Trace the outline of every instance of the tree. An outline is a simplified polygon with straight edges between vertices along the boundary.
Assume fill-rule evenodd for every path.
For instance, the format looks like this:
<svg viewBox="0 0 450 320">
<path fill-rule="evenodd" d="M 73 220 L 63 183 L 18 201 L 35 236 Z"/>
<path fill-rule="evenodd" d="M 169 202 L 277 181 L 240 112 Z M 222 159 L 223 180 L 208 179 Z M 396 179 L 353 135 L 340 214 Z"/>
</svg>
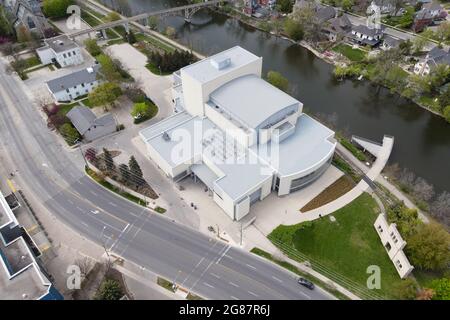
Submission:
<svg viewBox="0 0 450 320">
<path fill-rule="evenodd" d="M 303 39 L 304 35 L 304 31 L 300 23 L 297 22 L 292 19 L 287 19 L 284 26 L 284 29 L 286 33 L 289 37 L 290 38 L 295 41 L 300 41 Z"/>
<path fill-rule="evenodd" d="M 88 148 L 85 152 L 85 156 L 86 160 L 95 165 L 96 167 L 98 163 L 97 152 L 94 148 Z"/>
<path fill-rule="evenodd" d="M 396 224 L 399 231 L 403 237 L 407 238 L 416 232 L 416 229 L 420 222 L 418 218 L 418 214 L 417 210 L 408 208 L 402 203 L 398 202 L 393 205 L 391 205 L 388 211 L 388 215 L 389 221 Z"/>
<path fill-rule="evenodd" d="M 150 29 L 155 30 L 157 29 L 159 22 L 159 18 L 156 16 L 150 16 L 148 19 L 148 27 L 149 25 Z"/>
<path fill-rule="evenodd" d="M 342 0 L 341 2 L 341 6 L 344 11 L 350 11 L 354 5 L 354 1 L 352 0 Z"/>
<path fill-rule="evenodd" d="M 143 174 L 141 169 L 139 165 L 134 156 L 131 156 L 129 160 L 128 166 L 129 166 L 131 174 L 131 180 L 137 187 L 142 185 L 146 182 L 145 181 L 143 178 Z"/>
<path fill-rule="evenodd" d="M 433 186 L 430 184 L 424 179 L 420 177 L 415 180 L 413 188 L 413 192 L 416 197 L 425 202 L 430 200 L 434 195 L 435 194 Z"/>
<path fill-rule="evenodd" d="M 447 105 L 443 110 L 443 115 L 446 120 L 446 121 L 450 123 L 450 105 Z"/>
<path fill-rule="evenodd" d="M 42 7 L 43 12 L 47 17 L 52 18 L 61 18 L 67 16 L 67 9 L 69 6 L 74 4 L 74 0 L 44 0 Z"/>
<path fill-rule="evenodd" d="M 424 288 L 417 293 L 416 300 L 431 300 L 434 294 L 434 292 L 433 290 L 428 288 Z"/>
<path fill-rule="evenodd" d="M 286 92 L 289 88 L 289 82 L 287 78 L 283 77 L 281 73 L 274 71 L 269 71 L 267 75 L 267 78 L 268 82 L 281 90 Z"/>
<path fill-rule="evenodd" d="M 112 156 L 110 152 L 110 151 L 105 148 L 103 148 L 103 159 L 105 167 L 105 168 L 109 173 L 113 173 L 114 172 L 116 168 L 113 157 Z"/>
<path fill-rule="evenodd" d="M 150 109 L 146 103 L 144 102 L 140 102 L 142 103 L 135 103 L 131 112 L 131 115 L 136 118 L 139 118 L 144 117 L 150 115 Z"/>
<path fill-rule="evenodd" d="M 170 38 L 174 38 L 176 34 L 176 32 L 175 28 L 168 26 L 165 30 L 165 35 Z"/>
<path fill-rule="evenodd" d="M 277 2 L 276 6 L 277 10 L 284 13 L 288 13 L 292 12 L 293 8 L 293 2 L 290 0 L 277 0 Z"/>
<path fill-rule="evenodd" d="M 121 89 L 116 83 L 109 82 L 98 85 L 94 90 L 89 93 L 88 97 L 93 106 L 104 106 L 105 110 L 108 110 L 108 107 L 113 106 L 114 102 L 122 93 Z"/>
<path fill-rule="evenodd" d="M 111 21 L 109 22 L 120 20 L 121 18 L 119 14 L 116 12 L 112 11 L 108 13 L 105 18 L 106 21 Z"/>
<path fill-rule="evenodd" d="M 413 41 L 413 47 L 415 52 L 418 53 L 422 51 L 427 43 L 428 43 L 428 39 L 425 38 L 421 36 L 416 36 Z"/>
<path fill-rule="evenodd" d="M 443 110 L 448 106 L 450 105 L 450 86 L 448 86 L 445 90 L 438 98 L 439 104 L 442 110 Z"/>
<path fill-rule="evenodd" d="M 14 34 L 14 30 L 10 19 L 4 7 L 0 5 L 0 37 L 12 37 Z"/>
<path fill-rule="evenodd" d="M 103 281 L 95 298 L 98 300 L 119 300 L 123 295 L 123 294 L 122 290 L 118 281 L 110 279 L 108 279 Z"/>
<path fill-rule="evenodd" d="M 431 90 L 435 90 L 442 86 L 444 84 L 448 82 L 450 74 L 450 68 L 445 64 L 438 64 L 434 69 L 432 73 L 429 76 Z"/>
<path fill-rule="evenodd" d="M 100 55 L 101 53 L 102 55 L 102 51 L 100 47 L 95 39 L 87 39 L 84 43 L 87 51 L 93 56 L 95 57 Z"/>
<path fill-rule="evenodd" d="M 412 300 L 416 298 L 417 292 L 419 287 L 416 281 L 411 278 L 406 278 L 399 283 L 394 286 L 393 291 L 394 296 L 398 299 L 403 300 Z"/>
<path fill-rule="evenodd" d="M 439 42 L 439 44 L 450 39 L 450 23 L 446 21 L 444 22 L 443 22 L 436 28 L 435 32 L 435 36 Z"/>
<path fill-rule="evenodd" d="M 59 128 L 60 133 L 69 145 L 73 145 L 74 144 L 81 139 L 81 137 L 78 131 L 69 123 L 63 123 Z"/>
<path fill-rule="evenodd" d="M 92 269 L 93 265 L 91 258 L 84 256 L 86 257 L 76 259 L 74 263 L 75 265 L 79 267 L 81 274 L 82 277 L 86 277 L 90 271 Z"/>
<path fill-rule="evenodd" d="M 441 270 L 446 267 L 447 267 L 450 262 L 450 236 L 445 229 L 436 223 L 430 223 L 427 224 L 423 223 L 419 225 L 415 232 L 409 237 L 406 240 L 408 244 L 406 247 L 406 253 L 412 264 L 421 269 L 430 270 Z"/>
<path fill-rule="evenodd" d="M 134 32 L 130 29 L 128 33 L 126 35 L 126 39 L 125 39 L 129 44 L 133 44 L 137 42 Z"/>
<path fill-rule="evenodd" d="M 111 58 L 107 55 L 103 53 L 96 57 L 96 59 L 100 64 L 101 65 L 100 72 L 101 76 L 107 80 L 108 81 L 112 82 L 116 82 L 122 79 L 122 77 L 119 71 L 117 66 Z"/>
<path fill-rule="evenodd" d="M 432 297 L 433 300 L 450 300 L 450 278 L 443 278 L 439 279 L 436 279 L 431 282 L 431 288 L 434 292 L 433 296 Z"/>
<path fill-rule="evenodd" d="M 446 191 L 444 191 L 434 200 L 431 206 L 431 214 L 443 222 L 447 225 L 449 225 L 450 215 L 450 193 Z"/>
<path fill-rule="evenodd" d="M 126 184 L 128 184 L 130 181 L 131 174 L 128 165 L 124 164 L 120 164 L 119 166 L 119 170 L 121 178 L 122 181 Z"/>
</svg>

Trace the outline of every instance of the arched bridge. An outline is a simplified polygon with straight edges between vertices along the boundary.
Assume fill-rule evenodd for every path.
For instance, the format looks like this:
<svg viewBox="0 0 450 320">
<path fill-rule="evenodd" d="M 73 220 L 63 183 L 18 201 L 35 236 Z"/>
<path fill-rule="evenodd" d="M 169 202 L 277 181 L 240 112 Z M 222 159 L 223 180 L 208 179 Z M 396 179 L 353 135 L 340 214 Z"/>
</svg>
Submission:
<svg viewBox="0 0 450 320">
<path fill-rule="evenodd" d="M 129 22 L 140 22 L 145 25 L 146 25 L 149 17 L 154 16 L 161 16 L 159 17 L 178 15 L 183 14 L 185 21 L 189 22 L 194 14 L 202 8 L 216 6 L 226 2 L 232 2 L 235 0 L 211 0 L 188 5 L 171 8 L 150 12 L 143 13 L 135 16 L 122 19 L 106 23 L 90 28 L 81 30 L 67 35 L 72 39 L 77 37 L 81 35 L 88 34 L 92 32 L 101 31 L 119 26 L 124 26 L 127 33 L 129 32 Z"/>
</svg>

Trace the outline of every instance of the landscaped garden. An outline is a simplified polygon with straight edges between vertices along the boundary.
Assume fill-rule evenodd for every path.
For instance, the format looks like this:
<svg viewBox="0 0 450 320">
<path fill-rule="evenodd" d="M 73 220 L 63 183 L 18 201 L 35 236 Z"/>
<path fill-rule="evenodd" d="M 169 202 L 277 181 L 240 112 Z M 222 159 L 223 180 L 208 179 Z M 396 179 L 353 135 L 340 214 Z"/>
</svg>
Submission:
<svg viewBox="0 0 450 320">
<path fill-rule="evenodd" d="M 332 50 L 343 55 L 352 61 L 357 62 L 364 60 L 366 57 L 366 52 L 363 51 L 359 49 L 355 49 L 348 45 L 344 44 L 339 44 L 332 49 Z"/>
<path fill-rule="evenodd" d="M 268 237 L 271 241 L 291 258 L 300 261 L 308 260 L 313 268 L 352 291 L 363 298 L 371 298 L 390 297 L 393 287 L 401 281 L 398 274 L 388 256 L 374 228 L 373 224 L 379 213 L 379 209 L 374 199 L 369 194 L 365 193 L 353 202 L 333 213 L 334 221 L 327 216 L 315 221 L 302 223 L 297 225 L 287 226 L 282 225 L 276 228 Z M 365 285 L 368 277 L 367 268 L 372 265 L 380 266 L 381 272 L 381 290 L 368 290 Z"/>
</svg>

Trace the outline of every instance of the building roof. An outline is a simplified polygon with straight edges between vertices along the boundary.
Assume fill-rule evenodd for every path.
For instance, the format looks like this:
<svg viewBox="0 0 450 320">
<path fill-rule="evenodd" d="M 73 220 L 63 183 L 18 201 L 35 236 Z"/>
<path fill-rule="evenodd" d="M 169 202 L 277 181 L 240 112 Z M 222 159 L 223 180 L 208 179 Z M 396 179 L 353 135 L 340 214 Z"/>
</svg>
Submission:
<svg viewBox="0 0 450 320">
<path fill-rule="evenodd" d="M 80 70 L 66 75 L 49 81 L 47 83 L 48 88 L 52 93 L 56 93 L 81 84 L 85 83 L 89 83 L 93 82 L 97 80 L 97 76 L 100 66 L 97 64 L 92 67 Z"/>
<path fill-rule="evenodd" d="M 305 172 L 319 163 L 323 160 L 328 158 L 334 151 L 336 143 L 332 138 L 334 136 L 334 132 L 314 119 L 303 113 L 299 118 L 293 134 L 279 143 L 277 148 L 271 146 L 272 142 L 269 142 L 267 146 L 262 146 L 270 152 L 260 154 L 264 160 L 270 163 L 278 173 L 279 176 L 287 176 L 300 173 Z M 270 151 L 279 149 L 275 159 L 273 159 Z M 255 150 L 256 146 L 251 149 Z"/>
<path fill-rule="evenodd" d="M 443 9 L 443 7 L 440 3 L 434 2 L 430 2 L 432 3 L 425 3 L 422 8 L 427 9 L 434 11 Z"/>
<path fill-rule="evenodd" d="M 249 128 L 255 129 L 271 116 L 284 109 L 296 105 L 300 105 L 299 101 L 260 78 L 254 75 L 247 75 L 235 79 L 225 84 L 214 91 L 210 95 L 211 102 L 223 109 L 233 117 Z"/>
<path fill-rule="evenodd" d="M 403 41 L 403 40 L 396 38 L 393 37 L 389 35 L 385 35 L 383 40 L 386 45 L 392 48 L 395 48 L 399 46 Z"/>
<path fill-rule="evenodd" d="M 381 28 L 369 28 L 368 26 L 364 25 L 353 25 L 352 28 L 353 31 L 358 32 L 365 35 L 373 37 L 378 35 L 382 35 L 383 33 L 383 29 Z"/>
<path fill-rule="evenodd" d="M 333 7 L 329 6 L 320 6 L 316 11 L 316 18 L 319 23 L 322 23 L 331 19 L 335 17 L 336 15 L 336 11 Z"/>
<path fill-rule="evenodd" d="M 334 19 L 329 20 L 329 22 L 328 26 L 329 26 L 328 30 L 340 33 L 346 32 L 351 29 L 352 25 L 347 15 L 348 14 L 343 14 L 342 16 L 333 18 Z"/>
<path fill-rule="evenodd" d="M 88 107 L 82 106 L 76 106 L 69 111 L 66 116 L 70 119 L 72 123 L 80 134 L 83 135 L 93 126 L 106 126 L 115 123 L 115 119 L 111 113 L 107 113 L 97 118 L 95 114 Z"/>
<path fill-rule="evenodd" d="M 434 47 L 427 55 L 427 62 L 430 66 L 431 67 L 437 66 L 439 64 L 445 64 L 450 65 L 450 55 L 449 51 L 446 51 L 437 47 Z"/>
<path fill-rule="evenodd" d="M 74 41 L 70 39 L 65 35 L 62 35 L 55 37 L 47 39 L 43 41 L 52 49 L 57 53 L 67 51 L 78 47 L 78 46 Z"/>
<path fill-rule="evenodd" d="M 195 79 L 201 83 L 206 83 L 224 74 L 250 63 L 262 59 L 252 53 L 238 46 L 236 46 L 187 66 L 180 70 L 181 74 L 186 74 Z"/>
<path fill-rule="evenodd" d="M 416 13 L 414 19 L 417 20 L 426 20 L 433 19 L 433 16 L 430 10 L 426 9 L 422 9 Z"/>
</svg>

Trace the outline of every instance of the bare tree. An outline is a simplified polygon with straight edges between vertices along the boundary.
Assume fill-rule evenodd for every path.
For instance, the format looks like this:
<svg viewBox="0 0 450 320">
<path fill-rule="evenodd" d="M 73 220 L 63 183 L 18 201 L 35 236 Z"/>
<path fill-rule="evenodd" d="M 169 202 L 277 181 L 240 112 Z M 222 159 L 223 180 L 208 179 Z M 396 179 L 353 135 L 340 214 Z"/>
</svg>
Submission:
<svg viewBox="0 0 450 320">
<path fill-rule="evenodd" d="M 84 279 L 86 277 L 92 268 L 93 267 L 93 263 L 90 257 L 83 257 L 81 258 L 77 258 L 74 263 L 74 264 L 80 268 L 81 275 Z"/>
<path fill-rule="evenodd" d="M 424 201 L 429 201 L 434 195 L 435 194 L 433 185 L 429 184 L 426 180 L 420 177 L 418 177 L 415 181 L 413 185 L 413 191 L 415 196 Z"/>
<path fill-rule="evenodd" d="M 398 179 L 401 184 L 408 188 L 412 188 L 413 184 L 415 180 L 415 174 L 407 169 L 405 167 L 400 173 L 400 174 Z"/>
<path fill-rule="evenodd" d="M 450 225 L 450 193 L 446 191 L 445 191 L 440 194 L 432 204 L 431 207 L 431 213 L 432 215 L 440 220 L 448 226 Z"/>
</svg>

